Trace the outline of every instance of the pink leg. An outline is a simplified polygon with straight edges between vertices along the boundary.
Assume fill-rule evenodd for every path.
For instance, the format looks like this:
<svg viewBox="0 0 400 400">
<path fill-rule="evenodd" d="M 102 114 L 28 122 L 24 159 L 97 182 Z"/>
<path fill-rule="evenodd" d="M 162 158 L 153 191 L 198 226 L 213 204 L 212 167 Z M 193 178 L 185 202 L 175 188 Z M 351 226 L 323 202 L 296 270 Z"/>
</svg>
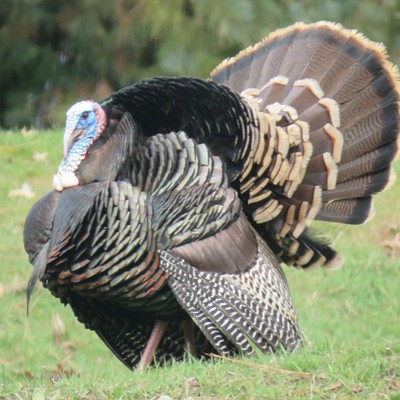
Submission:
<svg viewBox="0 0 400 400">
<path fill-rule="evenodd" d="M 137 368 L 140 370 L 142 370 L 149 366 L 153 359 L 154 355 L 161 340 L 164 334 L 168 324 L 168 322 L 164 321 L 156 320 L 150 337 Z"/>
<path fill-rule="evenodd" d="M 183 323 L 183 328 L 184 340 L 188 353 L 195 357 L 197 356 L 197 353 L 195 345 L 194 330 L 194 324 L 192 320 L 184 320 Z"/>
</svg>

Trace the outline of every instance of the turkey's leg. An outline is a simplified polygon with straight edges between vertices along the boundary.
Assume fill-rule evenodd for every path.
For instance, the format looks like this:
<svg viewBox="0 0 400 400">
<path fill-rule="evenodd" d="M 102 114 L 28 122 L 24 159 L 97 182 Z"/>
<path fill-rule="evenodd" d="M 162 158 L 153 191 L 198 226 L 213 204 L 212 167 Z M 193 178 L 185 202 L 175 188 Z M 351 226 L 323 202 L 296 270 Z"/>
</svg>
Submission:
<svg viewBox="0 0 400 400">
<path fill-rule="evenodd" d="M 142 355 L 139 363 L 137 369 L 141 370 L 145 369 L 151 362 L 153 358 L 159 344 L 165 332 L 169 322 L 164 321 L 156 320 L 150 337 L 148 342 Z"/>
<path fill-rule="evenodd" d="M 185 345 L 188 352 L 190 354 L 194 357 L 196 357 L 197 356 L 197 352 L 195 344 L 194 330 L 194 326 L 195 326 L 192 320 L 184 320 L 183 323 L 183 332 Z"/>
</svg>

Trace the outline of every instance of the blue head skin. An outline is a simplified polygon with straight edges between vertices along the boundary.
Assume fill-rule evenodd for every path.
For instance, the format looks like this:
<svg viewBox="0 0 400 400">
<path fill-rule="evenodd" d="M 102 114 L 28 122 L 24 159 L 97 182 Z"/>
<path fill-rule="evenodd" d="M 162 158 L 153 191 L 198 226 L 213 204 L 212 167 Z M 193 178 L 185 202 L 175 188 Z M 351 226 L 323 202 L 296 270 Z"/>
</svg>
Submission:
<svg viewBox="0 0 400 400">
<path fill-rule="evenodd" d="M 58 171 L 53 180 L 53 185 L 56 190 L 61 191 L 65 188 L 79 185 L 79 181 L 76 175 L 76 173 L 82 160 L 86 158 L 88 149 L 92 144 L 104 130 L 106 123 L 106 118 L 103 109 L 96 103 L 92 101 L 82 101 L 77 103 L 68 110 L 67 115 L 63 144 L 64 150 L 64 158 L 59 167 Z"/>
</svg>

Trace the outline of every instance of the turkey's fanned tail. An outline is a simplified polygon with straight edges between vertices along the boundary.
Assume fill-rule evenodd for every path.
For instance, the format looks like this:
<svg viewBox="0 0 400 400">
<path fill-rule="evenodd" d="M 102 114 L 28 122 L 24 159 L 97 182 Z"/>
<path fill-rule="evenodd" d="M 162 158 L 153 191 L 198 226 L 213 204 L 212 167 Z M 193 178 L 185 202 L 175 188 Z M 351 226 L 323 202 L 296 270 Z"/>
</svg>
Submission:
<svg viewBox="0 0 400 400">
<path fill-rule="evenodd" d="M 260 122 L 253 132 L 255 146 L 247 151 L 245 167 L 241 174 L 239 187 L 250 208 L 257 229 L 279 253 L 284 261 L 302 267 L 321 265 L 332 267 L 340 264 L 340 257 L 327 245 L 311 238 L 306 229 L 313 219 L 351 224 L 362 224 L 373 215 L 372 196 L 389 186 L 395 181 L 391 163 L 398 153 L 400 116 L 399 111 L 399 88 L 397 68 L 388 61 L 383 45 L 371 42 L 360 34 L 329 22 L 319 22 L 307 25 L 300 23 L 275 32 L 256 45 L 221 63 L 211 74 L 211 79 L 242 94 L 242 98 L 252 107 Z"/>
</svg>

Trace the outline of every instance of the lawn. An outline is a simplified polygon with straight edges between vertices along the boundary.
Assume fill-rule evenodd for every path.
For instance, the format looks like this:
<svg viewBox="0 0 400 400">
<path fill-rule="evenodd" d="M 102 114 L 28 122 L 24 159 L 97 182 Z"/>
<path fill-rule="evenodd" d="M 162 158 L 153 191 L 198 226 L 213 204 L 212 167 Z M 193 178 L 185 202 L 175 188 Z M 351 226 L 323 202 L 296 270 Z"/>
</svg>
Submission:
<svg viewBox="0 0 400 400">
<path fill-rule="evenodd" d="M 325 233 L 345 257 L 345 266 L 339 271 L 316 270 L 306 273 L 286 268 L 301 326 L 310 344 L 295 354 L 259 355 L 249 359 L 216 359 L 206 364 L 192 359 L 186 363 L 150 369 L 140 373 L 133 373 L 120 364 L 98 338 L 75 320 L 70 310 L 62 305 L 41 287 L 35 289 L 31 301 L 29 318 L 26 313 L 25 287 L 31 271 L 22 243 L 22 236 L 24 220 L 33 202 L 51 188 L 52 177 L 61 158 L 62 132 L 26 132 L 20 133 L 0 133 L 0 166 L 1 170 L 0 197 L 0 251 L 1 257 L 0 280 L 0 399 L 208 399 L 400 399 L 400 201 L 400 183 L 378 196 L 375 203 L 376 217 L 366 225 L 354 227 L 313 224 L 314 228 Z M 399 161 L 396 169 L 400 176 Z"/>
</svg>

